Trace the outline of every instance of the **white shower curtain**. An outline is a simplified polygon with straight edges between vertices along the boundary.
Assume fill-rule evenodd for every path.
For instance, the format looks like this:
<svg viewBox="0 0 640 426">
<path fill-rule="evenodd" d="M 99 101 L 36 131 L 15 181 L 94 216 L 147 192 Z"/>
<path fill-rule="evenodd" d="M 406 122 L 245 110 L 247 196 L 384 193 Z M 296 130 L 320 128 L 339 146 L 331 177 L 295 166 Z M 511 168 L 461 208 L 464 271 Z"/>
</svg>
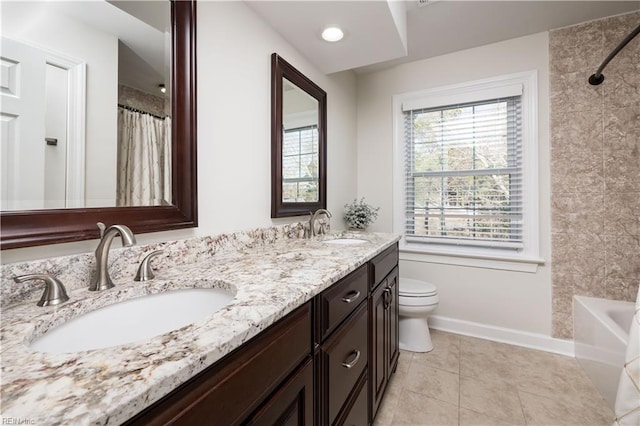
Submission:
<svg viewBox="0 0 640 426">
<path fill-rule="evenodd" d="M 163 119 L 119 107 L 118 124 L 118 164 L 117 187 L 117 206 L 146 206 L 167 204 L 171 203 L 171 118 L 167 117 Z"/>
</svg>

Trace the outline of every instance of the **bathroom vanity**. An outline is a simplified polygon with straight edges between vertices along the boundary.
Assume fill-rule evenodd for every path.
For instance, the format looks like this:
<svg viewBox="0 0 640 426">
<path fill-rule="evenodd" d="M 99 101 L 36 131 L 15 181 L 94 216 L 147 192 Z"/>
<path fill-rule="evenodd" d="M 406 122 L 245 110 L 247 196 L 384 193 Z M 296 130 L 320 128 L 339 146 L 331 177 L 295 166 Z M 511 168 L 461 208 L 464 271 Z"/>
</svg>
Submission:
<svg viewBox="0 0 640 426">
<path fill-rule="evenodd" d="M 66 285 L 71 300 L 57 308 L 36 307 L 34 295 L 3 294 L 19 301 L 3 308 L 2 339 L 2 398 L 3 416 L 31 419 L 48 424 L 298 424 L 302 425 L 367 424 L 373 420 L 398 358 L 397 310 L 398 236 L 387 234 L 336 234 L 308 239 L 298 238 L 297 231 L 286 226 L 184 241 L 112 250 L 112 275 L 117 287 L 96 294 L 87 290 L 81 281 L 87 274 L 75 272 L 82 257 L 2 266 L 3 287 L 8 276 L 52 266 Z M 236 291 L 232 303 L 199 322 L 147 340 L 102 349 L 62 354 L 35 352 L 28 345 L 48 329 L 97 308 L 142 295 L 203 286 L 220 287 Z M 168 254 L 156 262 L 156 279 L 145 283 L 131 281 L 137 265 L 146 253 L 161 248 Z M 341 241 L 355 238 L 362 240 L 357 244 Z"/>
<path fill-rule="evenodd" d="M 378 255 L 212 366 L 126 423 L 127 425 L 206 424 L 215 418 L 215 424 L 298 425 L 365 425 L 370 423 L 382 399 L 389 377 L 395 370 L 398 358 L 398 268 L 398 248 L 396 243 Z"/>
</svg>

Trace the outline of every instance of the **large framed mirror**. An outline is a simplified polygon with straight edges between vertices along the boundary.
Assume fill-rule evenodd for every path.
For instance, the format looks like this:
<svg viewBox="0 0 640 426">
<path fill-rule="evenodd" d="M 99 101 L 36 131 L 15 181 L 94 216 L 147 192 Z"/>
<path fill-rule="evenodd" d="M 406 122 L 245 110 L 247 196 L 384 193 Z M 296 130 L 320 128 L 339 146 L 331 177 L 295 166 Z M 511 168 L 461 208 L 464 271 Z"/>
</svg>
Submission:
<svg viewBox="0 0 640 426">
<path fill-rule="evenodd" d="M 271 218 L 305 215 L 320 208 L 326 208 L 326 92 L 277 54 L 273 52 L 271 67 L 271 111 L 272 189 Z"/>
<path fill-rule="evenodd" d="M 0 221 L 0 249 L 8 249 L 100 238 L 96 222 L 126 224 L 136 234 L 197 226 L 196 117 L 196 1 L 167 1 L 82 2 L 92 7 L 104 7 L 104 13 L 82 13 L 77 2 L 14 2 L 16 7 L 34 7 L 34 3 L 41 3 L 48 7 L 67 8 L 63 21 L 54 23 L 67 40 L 79 44 L 88 34 L 72 34 L 73 19 L 85 19 L 80 27 L 106 40 L 107 49 L 115 49 L 117 60 L 91 64 L 77 53 L 68 56 L 58 48 L 49 51 L 58 54 L 52 56 L 43 49 L 43 43 L 27 42 L 23 45 L 47 53 L 47 67 L 53 65 L 52 75 L 61 70 L 66 73 L 60 83 L 50 84 L 50 72 L 46 70 L 47 111 L 56 111 L 56 96 L 48 94 L 51 87 L 74 101 L 57 108 L 67 114 L 63 125 L 66 139 L 35 136 L 45 154 L 32 155 L 31 161 L 18 158 L 16 147 L 25 140 L 16 137 L 13 148 L 7 135 L 16 134 L 6 118 L 15 116 L 2 110 L 3 157 L 7 152 L 12 153 L 10 167 L 3 167 L 2 209 Z M 137 127 L 128 133 L 148 133 L 152 125 L 156 132 L 151 137 L 155 154 L 145 157 L 147 162 L 162 164 L 141 186 L 157 185 L 156 193 L 130 197 L 121 187 L 134 179 L 122 169 L 134 157 L 123 157 L 122 143 L 128 136 L 121 137 L 122 129 L 127 129 L 131 113 L 154 122 L 141 130 Z M 75 180 L 53 184 L 48 164 L 32 159 L 52 157 L 51 152 L 59 153 L 64 146 L 66 165 L 58 174 L 80 176 Z M 33 181 L 46 192 L 48 186 L 64 194 L 40 200 L 37 196 L 26 196 L 21 199 L 10 194 L 26 193 L 25 179 L 40 176 Z M 13 77 L 11 65 L 19 62 L 4 56 L 7 50 L 3 49 L 3 95 L 20 79 Z M 99 96 L 91 91 L 99 73 L 105 71 L 100 81 L 110 102 L 92 106 Z M 126 104 L 128 99 L 148 100 L 155 97 L 156 112 Z M 87 19 L 94 20 L 107 16 L 115 22 L 113 29 L 92 28 Z M 110 155 L 98 154 L 97 160 L 90 160 L 91 143 L 110 151 Z M 5 24 L 8 10 L 3 4 L 3 47 L 16 40 L 4 40 L 10 26 Z M 7 169 L 23 171 L 13 181 L 14 188 L 7 187 Z M 111 122 L 119 127 L 104 127 L 98 132 L 92 132 L 92 122 Z M 91 196 L 91 191 L 101 185 L 109 190 L 108 196 Z M 44 23 L 50 22 L 52 14 L 46 10 L 38 14 Z M 21 31 L 38 27 L 17 24 L 19 38 L 26 35 Z M 83 51 L 89 55 L 99 49 L 95 43 Z M 125 86 L 134 86 L 136 80 L 145 80 L 140 87 L 130 90 Z M 97 141 L 106 132 L 116 140 Z M 23 87 L 15 92 L 27 96 L 27 87 Z M 115 83 L 109 87 L 112 77 L 107 72 L 116 73 Z M 132 64 L 139 64 L 130 73 L 124 72 Z M 50 117 L 48 112 L 45 120 L 48 133 Z M 27 16 L 24 11 L 16 10 L 16 16 Z M 139 39 L 129 38 L 131 32 L 138 34 Z M 157 96 L 145 96 L 151 91 L 157 91 Z M 40 122 L 28 125 L 37 128 Z"/>
</svg>

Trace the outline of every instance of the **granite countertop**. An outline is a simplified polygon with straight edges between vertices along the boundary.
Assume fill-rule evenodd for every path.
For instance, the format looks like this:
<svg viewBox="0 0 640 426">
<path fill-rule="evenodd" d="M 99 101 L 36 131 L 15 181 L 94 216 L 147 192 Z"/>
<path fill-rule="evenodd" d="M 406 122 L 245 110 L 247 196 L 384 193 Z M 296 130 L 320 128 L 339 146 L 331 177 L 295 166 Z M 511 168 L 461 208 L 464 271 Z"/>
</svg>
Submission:
<svg viewBox="0 0 640 426">
<path fill-rule="evenodd" d="M 101 292 L 89 292 L 85 287 L 69 291 L 70 301 L 58 307 L 38 307 L 32 302 L 20 304 L 3 309 L 0 342 L 2 350 L 2 386 L 1 407 L 2 417 L 22 420 L 29 424 L 120 424 L 153 403 L 349 273 L 397 241 L 400 237 L 390 234 L 368 233 L 356 235 L 369 242 L 356 245 L 327 244 L 322 240 L 351 235 L 339 234 L 309 239 L 285 239 L 263 246 L 226 251 L 192 263 L 184 264 L 156 274 L 156 279 L 146 282 L 116 280 L 116 288 Z M 199 322 L 148 340 L 109 348 L 65 354 L 49 354 L 30 350 L 28 344 L 52 327 L 79 315 L 113 303 L 147 294 L 192 287 L 216 287 L 238 292 L 230 304 Z"/>
</svg>

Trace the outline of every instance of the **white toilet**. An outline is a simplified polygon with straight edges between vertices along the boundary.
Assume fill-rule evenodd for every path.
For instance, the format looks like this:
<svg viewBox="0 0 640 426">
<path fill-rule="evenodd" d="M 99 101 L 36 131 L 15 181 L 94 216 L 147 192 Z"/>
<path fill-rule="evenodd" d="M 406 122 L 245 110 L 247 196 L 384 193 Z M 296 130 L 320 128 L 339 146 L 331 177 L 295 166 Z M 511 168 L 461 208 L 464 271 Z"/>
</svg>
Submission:
<svg viewBox="0 0 640 426">
<path fill-rule="evenodd" d="M 400 349 L 416 352 L 428 352 L 432 350 L 433 346 L 430 335 L 427 318 L 437 307 L 439 302 L 436 285 L 423 281 L 401 277 L 399 281 L 399 343 Z"/>
</svg>

